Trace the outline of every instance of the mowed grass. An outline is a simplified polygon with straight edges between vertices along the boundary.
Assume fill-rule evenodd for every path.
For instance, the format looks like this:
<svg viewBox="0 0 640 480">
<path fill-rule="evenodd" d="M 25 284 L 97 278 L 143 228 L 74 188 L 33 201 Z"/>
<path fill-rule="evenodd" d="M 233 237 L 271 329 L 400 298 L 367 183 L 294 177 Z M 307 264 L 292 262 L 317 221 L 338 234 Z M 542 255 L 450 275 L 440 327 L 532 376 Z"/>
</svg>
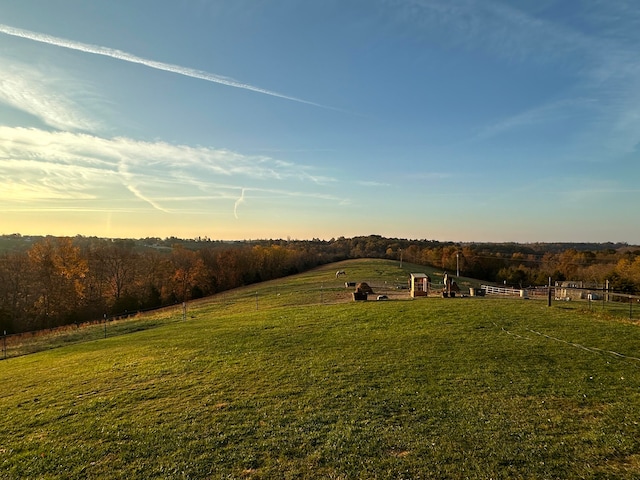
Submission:
<svg viewBox="0 0 640 480">
<path fill-rule="evenodd" d="M 0 361 L 0 478 L 343 478 L 559 478 L 639 478 L 640 472 L 640 329 L 632 323 L 602 318 L 561 305 L 548 308 L 545 302 L 516 299 L 466 298 L 350 302 L 327 268 L 190 305 L 187 319 L 148 330 Z M 397 264 L 362 260 L 359 276 L 373 283 L 393 280 Z M 299 306 L 293 299 L 307 295 L 309 301 Z M 375 280 L 375 269 L 384 271 Z"/>
</svg>

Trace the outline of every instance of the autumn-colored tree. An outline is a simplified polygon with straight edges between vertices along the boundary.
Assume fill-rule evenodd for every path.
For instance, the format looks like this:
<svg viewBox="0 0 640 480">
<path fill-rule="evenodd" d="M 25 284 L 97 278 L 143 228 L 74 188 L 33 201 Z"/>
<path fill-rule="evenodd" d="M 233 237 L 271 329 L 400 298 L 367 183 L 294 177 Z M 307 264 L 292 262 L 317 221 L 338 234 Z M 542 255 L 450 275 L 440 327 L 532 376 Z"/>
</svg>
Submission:
<svg viewBox="0 0 640 480">
<path fill-rule="evenodd" d="M 10 255 L 5 253 L 0 258 L 0 333 L 6 332 L 12 333 L 29 329 L 29 325 L 27 313 L 29 306 L 29 296 L 31 276 L 30 273 L 28 256 L 22 252 L 18 252 Z"/>
<path fill-rule="evenodd" d="M 140 275 L 139 254 L 135 251 L 133 242 L 129 240 L 105 240 L 93 246 L 90 253 L 92 272 L 92 276 L 95 280 L 95 284 L 100 291 L 107 310 L 117 313 L 138 308 L 141 300 L 136 290 L 137 284 L 137 279 Z"/>
<path fill-rule="evenodd" d="M 219 291 L 225 290 L 243 285 L 243 274 L 245 270 L 244 266 L 246 262 L 243 258 L 244 252 L 240 249 L 228 249 L 220 252 L 216 255 L 215 262 L 215 271 L 216 281 Z"/>
<path fill-rule="evenodd" d="M 171 257 L 172 273 L 171 281 L 172 287 L 172 292 L 178 302 L 182 302 L 190 299 L 195 296 L 202 296 L 202 293 L 195 295 L 194 293 L 196 289 L 201 292 L 206 280 L 205 269 L 205 265 L 203 261 L 196 252 L 188 250 L 181 246 L 176 246 L 172 251 Z"/>
<path fill-rule="evenodd" d="M 399 259 L 401 250 L 404 262 L 427 265 L 453 273 L 459 260 L 460 274 L 478 279 L 525 286 L 546 284 L 550 275 L 555 282 L 567 279 L 601 283 L 608 279 L 613 290 L 640 293 L 640 252 L 626 247 L 586 249 L 584 245 L 542 244 L 523 245 L 513 244 L 456 244 L 424 240 L 386 239 L 377 235 L 365 237 L 303 240 L 263 240 L 248 242 L 217 242 L 181 241 L 177 239 L 109 240 L 83 237 L 67 238 L 46 238 L 33 244 L 25 244 L 24 250 L 0 254 L 0 330 L 17 331 L 48 327 L 79 320 L 102 318 L 102 313 L 120 313 L 127 309 L 156 307 L 306 270 L 321 264 L 349 258 L 380 257 Z"/>
<path fill-rule="evenodd" d="M 621 258 L 617 263 L 611 275 L 611 286 L 614 290 L 630 294 L 634 294 L 640 291 L 640 256 L 633 259 L 630 256 L 625 258 Z"/>
<path fill-rule="evenodd" d="M 42 320 L 42 325 L 48 327 L 59 325 L 75 320 L 84 296 L 84 285 L 83 281 L 88 271 L 88 261 L 80 255 L 80 247 L 74 246 L 71 238 L 59 238 L 53 239 L 49 237 L 34 245 L 28 252 L 29 261 L 34 275 L 34 286 L 37 297 L 34 307 L 37 317 Z"/>
<path fill-rule="evenodd" d="M 167 301 L 162 297 L 164 281 L 170 273 L 170 267 L 168 259 L 162 254 L 154 250 L 150 250 L 139 256 L 137 260 L 138 272 L 136 284 L 133 288 L 133 293 L 139 300 L 141 307 L 145 308 L 156 307 L 161 305 Z"/>
<path fill-rule="evenodd" d="M 517 266 L 506 267 L 500 270 L 497 275 L 499 281 L 503 281 L 507 285 L 517 288 L 521 288 L 535 284 L 531 268 L 521 264 Z"/>
<path fill-rule="evenodd" d="M 256 281 L 261 280 L 267 280 L 277 278 L 285 275 L 290 269 L 290 265 L 289 260 L 294 256 L 292 251 L 280 245 L 273 245 L 269 247 L 265 247 L 258 245 L 252 248 L 251 253 L 251 269 L 254 273 L 254 277 Z"/>
<path fill-rule="evenodd" d="M 456 254 L 458 253 L 458 247 L 453 245 L 449 245 L 444 247 L 443 246 L 441 260 L 443 270 L 447 270 L 451 272 L 456 272 L 457 262 Z"/>
</svg>

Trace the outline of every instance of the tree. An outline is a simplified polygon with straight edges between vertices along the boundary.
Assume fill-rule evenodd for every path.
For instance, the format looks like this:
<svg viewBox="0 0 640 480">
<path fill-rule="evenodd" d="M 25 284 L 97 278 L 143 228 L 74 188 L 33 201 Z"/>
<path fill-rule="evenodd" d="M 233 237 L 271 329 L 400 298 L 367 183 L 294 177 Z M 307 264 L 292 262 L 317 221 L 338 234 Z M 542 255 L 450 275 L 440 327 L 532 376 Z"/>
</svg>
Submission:
<svg viewBox="0 0 640 480">
<path fill-rule="evenodd" d="M 81 256 L 79 247 L 74 246 L 71 238 L 57 238 L 53 240 L 48 237 L 41 242 L 35 244 L 28 252 L 29 261 L 34 275 L 34 283 L 37 299 L 34 305 L 37 317 L 41 320 L 42 326 L 50 327 L 77 321 L 77 315 L 84 297 L 84 286 L 83 282 L 88 270 L 87 260 Z"/>
<path fill-rule="evenodd" d="M 201 293 L 206 281 L 205 268 L 203 260 L 194 252 L 186 249 L 181 246 L 175 246 L 171 255 L 171 263 L 173 271 L 171 280 L 172 286 L 172 293 L 177 301 L 183 302 L 196 296 L 200 297 L 203 294 L 194 295 L 196 289 Z"/>
<path fill-rule="evenodd" d="M 25 252 L 18 252 L 11 254 L 5 254 L 0 257 L 0 329 L 4 332 L 12 333 L 29 329 L 29 323 L 27 314 L 29 306 L 29 288 L 30 280 L 29 259 Z"/>
<path fill-rule="evenodd" d="M 98 268 L 105 286 L 104 292 L 110 306 L 116 312 L 137 307 L 138 300 L 134 298 L 133 291 L 138 270 L 137 266 L 138 256 L 134 250 L 134 244 L 130 241 L 117 240 L 104 242 L 95 247 L 93 252 L 97 262 L 96 268 Z"/>
<path fill-rule="evenodd" d="M 243 285 L 243 275 L 244 271 L 242 258 L 241 257 L 242 251 L 239 249 L 227 249 L 227 250 L 220 251 L 216 257 L 215 273 L 219 291 L 222 291 Z"/>
</svg>

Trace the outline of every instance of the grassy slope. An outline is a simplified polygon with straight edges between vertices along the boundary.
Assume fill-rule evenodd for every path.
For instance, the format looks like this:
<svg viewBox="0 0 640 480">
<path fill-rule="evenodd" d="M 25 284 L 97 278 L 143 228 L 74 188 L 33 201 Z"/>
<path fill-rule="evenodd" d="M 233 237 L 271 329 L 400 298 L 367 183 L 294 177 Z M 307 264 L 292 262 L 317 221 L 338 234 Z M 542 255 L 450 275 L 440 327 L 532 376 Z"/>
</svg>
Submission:
<svg viewBox="0 0 640 480">
<path fill-rule="evenodd" d="M 550 309 L 543 302 L 481 298 L 375 302 L 340 302 L 349 296 L 327 267 L 296 277 L 244 289 L 190 307 L 188 319 L 151 330 L 43 352 L 0 362 L 0 478 L 529 478 L 638 478 L 640 473 L 640 367 L 640 353 L 640 330 L 632 324 L 602 320 L 560 304 Z M 401 273 L 396 265 L 378 261 L 347 263 L 349 279 L 364 279 L 381 288 Z"/>
</svg>

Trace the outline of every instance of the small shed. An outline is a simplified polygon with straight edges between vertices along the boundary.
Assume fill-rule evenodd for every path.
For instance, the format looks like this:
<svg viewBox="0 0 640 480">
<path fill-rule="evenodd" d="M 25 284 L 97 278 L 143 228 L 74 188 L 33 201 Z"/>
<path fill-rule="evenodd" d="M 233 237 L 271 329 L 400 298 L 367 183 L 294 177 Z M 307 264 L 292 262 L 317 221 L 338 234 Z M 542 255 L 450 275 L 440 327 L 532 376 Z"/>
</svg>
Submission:
<svg viewBox="0 0 640 480">
<path fill-rule="evenodd" d="M 362 300 L 366 301 L 368 297 L 368 294 L 372 294 L 374 293 L 371 287 L 365 282 L 361 282 L 356 285 L 356 289 L 353 293 L 353 299 L 356 301 Z"/>
<path fill-rule="evenodd" d="M 429 292 L 430 277 L 423 273 L 410 273 L 410 293 L 411 297 L 427 296 Z"/>
<path fill-rule="evenodd" d="M 356 292 L 360 292 L 368 294 L 372 294 L 374 293 L 372 288 L 368 283 L 364 282 L 361 282 L 356 285 Z"/>
</svg>

